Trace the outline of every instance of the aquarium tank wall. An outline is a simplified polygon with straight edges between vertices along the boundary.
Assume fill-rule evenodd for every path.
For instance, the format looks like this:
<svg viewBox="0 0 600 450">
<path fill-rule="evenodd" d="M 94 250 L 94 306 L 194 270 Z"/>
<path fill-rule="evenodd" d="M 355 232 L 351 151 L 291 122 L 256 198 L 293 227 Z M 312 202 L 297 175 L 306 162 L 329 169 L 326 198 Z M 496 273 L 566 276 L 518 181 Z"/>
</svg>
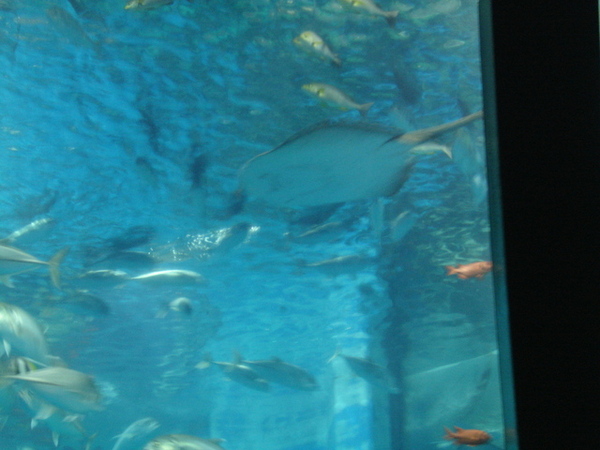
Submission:
<svg viewBox="0 0 600 450">
<path fill-rule="evenodd" d="M 1 33 L 0 278 L 0 448 L 8 450 L 88 449 L 121 450 L 368 450 L 435 449 L 463 445 L 500 449 L 516 449 L 501 244 L 500 219 L 493 206 L 498 187 L 487 175 L 486 142 L 484 124 L 479 4 L 474 0 L 351 1 L 347 0 L 100 0 L 0 0 Z"/>
</svg>

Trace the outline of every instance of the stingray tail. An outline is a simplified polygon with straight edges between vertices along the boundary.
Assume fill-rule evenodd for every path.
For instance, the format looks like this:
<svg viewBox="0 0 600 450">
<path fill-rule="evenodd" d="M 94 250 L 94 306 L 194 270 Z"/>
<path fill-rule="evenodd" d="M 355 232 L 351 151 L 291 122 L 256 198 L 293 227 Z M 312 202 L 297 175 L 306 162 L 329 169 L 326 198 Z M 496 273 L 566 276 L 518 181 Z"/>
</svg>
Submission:
<svg viewBox="0 0 600 450">
<path fill-rule="evenodd" d="M 444 124 L 407 133 L 399 137 L 397 141 L 404 143 L 418 143 L 423 142 L 443 133 L 460 127 L 483 117 L 483 111 L 479 111 L 477 112 L 454 121 Z"/>
</svg>

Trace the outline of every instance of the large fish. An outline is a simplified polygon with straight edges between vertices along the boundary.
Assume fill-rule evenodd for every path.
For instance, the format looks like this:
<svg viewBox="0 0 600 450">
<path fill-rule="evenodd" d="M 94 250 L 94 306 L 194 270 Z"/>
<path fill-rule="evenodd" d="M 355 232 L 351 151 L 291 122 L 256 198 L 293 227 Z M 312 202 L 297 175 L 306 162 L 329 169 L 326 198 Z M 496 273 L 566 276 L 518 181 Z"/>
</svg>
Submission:
<svg viewBox="0 0 600 450">
<path fill-rule="evenodd" d="M 214 364 L 220 367 L 226 376 L 233 381 L 255 390 L 266 392 L 270 390 L 270 386 L 267 380 L 261 378 L 259 374 L 251 368 L 245 365 L 234 362 L 233 363 L 213 361 L 210 355 L 207 354 L 204 360 L 195 366 L 199 369 L 204 369 L 210 366 L 210 364 Z"/>
<path fill-rule="evenodd" d="M 247 366 L 254 370 L 260 377 L 268 381 L 286 386 L 295 389 L 309 391 L 315 390 L 319 388 L 318 384 L 314 377 L 309 372 L 302 368 L 292 364 L 285 362 L 275 356 L 270 360 L 263 360 L 251 361 L 243 360 L 241 355 L 236 354 L 236 363 Z"/>
<path fill-rule="evenodd" d="M 143 450 L 224 450 L 219 444 L 224 441 L 221 439 L 203 439 L 195 436 L 180 434 L 172 434 L 158 437 L 149 442 L 144 448 Z"/>
<path fill-rule="evenodd" d="M 112 450 L 119 450 L 122 446 L 125 441 L 130 440 L 136 437 L 150 433 L 159 427 L 160 425 L 157 421 L 150 417 L 146 417 L 138 420 L 132 423 L 120 434 L 116 436 L 117 440 Z"/>
<path fill-rule="evenodd" d="M 26 385 L 28 389 L 42 399 L 54 406 L 69 412 L 82 414 L 103 409 L 100 403 L 101 395 L 92 377 L 83 373 L 63 367 L 47 367 L 44 368 L 14 375 L 6 375 L 5 378 L 18 380 Z"/>
<path fill-rule="evenodd" d="M 482 117 L 482 111 L 448 123 L 399 135 L 396 130 L 368 124 L 322 123 L 302 131 L 272 150 L 254 157 L 243 166 L 240 173 L 240 187 L 248 196 L 260 199 L 269 204 L 281 207 L 303 207 L 389 196 L 397 192 L 406 179 L 418 153 L 429 153 L 432 148 L 422 149 L 419 145 L 437 135 L 464 125 Z"/>
<path fill-rule="evenodd" d="M 367 359 L 363 358 L 346 355 L 336 352 L 336 353 L 330 360 L 330 361 L 337 356 L 342 357 L 346 362 L 352 371 L 358 376 L 362 378 L 370 384 L 382 388 L 391 393 L 396 394 L 400 392 L 394 377 L 386 368 Z"/>
<path fill-rule="evenodd" d="M 2 341 L 2 347 L 0 353 L 4 352 L 7 356 L 14 354 L 26 357 L 41 363 L 46 364 L 50 362 L 48 354 L 48 347 L 42 329 L 33 317 L 20 307 L 0 302 L 0 338 Z"/>
<path fill-rule="evenodd" d="M 60 288 L 60 279 L 59 266 L 69 249 L 65 248 L 60 250 L 48 261 L 43 261 L 14 247 L 4 245 L 0 245 L 0 282 L 10 287 L 14 287 L 11 280 L 11 276 L 29 271 L 44 265 L 49 267 L 51 280 L 55 287 Z"/>
</svg>

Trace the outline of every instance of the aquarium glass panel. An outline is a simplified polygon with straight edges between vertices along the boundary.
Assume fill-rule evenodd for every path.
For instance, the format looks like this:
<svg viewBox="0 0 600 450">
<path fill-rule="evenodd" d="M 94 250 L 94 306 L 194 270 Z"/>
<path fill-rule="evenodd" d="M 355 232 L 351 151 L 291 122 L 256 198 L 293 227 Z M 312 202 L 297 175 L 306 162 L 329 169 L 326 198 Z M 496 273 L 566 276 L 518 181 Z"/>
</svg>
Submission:
<svg viewBox="0 0 600 450">
<path fill-rule="evenodd" d="M 483 118 L 484 97 L 478 1 L 470 0 L 212 0 L 0 0 L 0 339 L 0 449 L 5 450 L 428 450 L 462 445 L 515 449 L 510 364 L 502 267 L 501 224 L 497 210 L 498 186 L 488 177 L 486 143 L 494 138 Z"/>
</svg>

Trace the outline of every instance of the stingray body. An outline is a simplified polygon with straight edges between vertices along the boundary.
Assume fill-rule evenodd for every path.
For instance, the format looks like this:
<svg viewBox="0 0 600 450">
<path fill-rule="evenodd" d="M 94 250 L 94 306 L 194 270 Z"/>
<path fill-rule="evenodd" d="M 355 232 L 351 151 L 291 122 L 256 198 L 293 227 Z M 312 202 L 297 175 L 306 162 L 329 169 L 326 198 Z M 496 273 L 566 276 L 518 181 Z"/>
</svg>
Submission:
<svg viewBox="0 0 600 450">
<path fill-rule="evenodd" d="M 402 134 L 396 130 L 369 124 L 323 123 L 304 130 L 290 138 L 274 149 L 254 157 L 243 166 L 240 173 L 240 187 L 248 196 L 260 199 L 268 204 L 281 207 L 304 207 L 359 200 L 392 195 L 400 188 L 408 176 L 416 155 L 420 153 L 418 145 L 437 135 L 464 125 L 483 116 L 480 112 L 446 124 Z"/>
</svg>

